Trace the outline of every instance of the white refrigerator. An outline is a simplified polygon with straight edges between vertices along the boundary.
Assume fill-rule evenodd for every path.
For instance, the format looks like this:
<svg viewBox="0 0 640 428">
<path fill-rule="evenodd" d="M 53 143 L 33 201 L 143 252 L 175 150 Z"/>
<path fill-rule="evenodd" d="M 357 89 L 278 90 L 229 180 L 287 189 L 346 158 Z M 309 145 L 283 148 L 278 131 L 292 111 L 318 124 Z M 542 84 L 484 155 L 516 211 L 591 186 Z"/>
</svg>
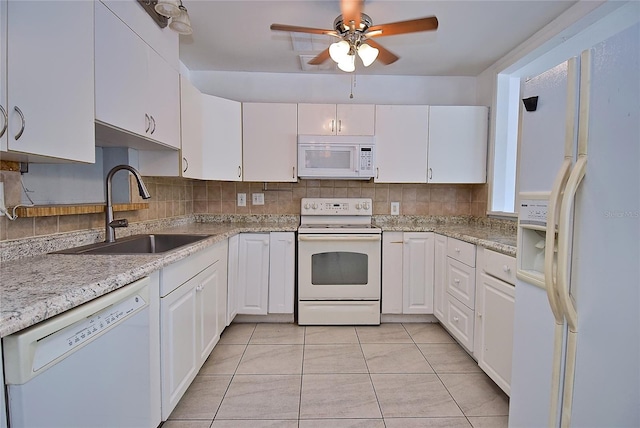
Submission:
<svg viewBox="0 0 640 428">
<path fill-rule="evenodd" d="M 640 427 L 640 26 L 637 22 L 576 57 L 526 81 L 522 89 L 523 107 L 520 134 L 518 247 L 509 425 L 513 427 Z"/>
</svg>

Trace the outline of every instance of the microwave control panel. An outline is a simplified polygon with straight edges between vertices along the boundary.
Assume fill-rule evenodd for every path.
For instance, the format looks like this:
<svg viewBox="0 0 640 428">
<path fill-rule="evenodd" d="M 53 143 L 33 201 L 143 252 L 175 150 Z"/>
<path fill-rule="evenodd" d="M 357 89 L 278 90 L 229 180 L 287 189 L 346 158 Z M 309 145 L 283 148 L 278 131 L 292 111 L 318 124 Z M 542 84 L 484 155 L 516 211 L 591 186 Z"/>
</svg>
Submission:
<svg viewBox="0 0 640 428">
<path fill-rule="evenodd" d="M 373 147 L 360 147 L 360 171 L 373 171 L 374 166 L 373 153 Z"/>
</svg>

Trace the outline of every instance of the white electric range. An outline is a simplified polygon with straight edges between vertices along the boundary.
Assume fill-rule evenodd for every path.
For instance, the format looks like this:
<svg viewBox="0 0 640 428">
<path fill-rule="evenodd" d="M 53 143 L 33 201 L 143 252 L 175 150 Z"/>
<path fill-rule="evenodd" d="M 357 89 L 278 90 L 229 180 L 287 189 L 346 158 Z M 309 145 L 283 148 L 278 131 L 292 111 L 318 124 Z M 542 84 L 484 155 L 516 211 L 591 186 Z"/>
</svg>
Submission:
<svg viewBox="0 0 640 428">
<path fill-rule="evenodd" d="M 301 202 L 301 223 L 298 229 L 298 324 L 303 325 L 380 325 L 381 267 L 381 229 L 371 224 L 373 204 L 370 198 L 303 198 Z"/>
</svg>

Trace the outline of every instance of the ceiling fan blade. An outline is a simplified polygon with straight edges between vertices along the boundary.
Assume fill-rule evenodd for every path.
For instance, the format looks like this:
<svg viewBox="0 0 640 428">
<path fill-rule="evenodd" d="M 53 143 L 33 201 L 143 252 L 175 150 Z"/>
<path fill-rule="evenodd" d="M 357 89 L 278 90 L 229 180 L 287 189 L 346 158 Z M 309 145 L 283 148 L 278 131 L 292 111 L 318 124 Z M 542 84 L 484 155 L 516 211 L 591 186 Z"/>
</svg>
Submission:
<svg viewBox="0 0 640 428">
<path fill-rule="evenodd" d="M 296 26 L 281 24 L 272 24 L 270 27 L 271 30 L 280 31 L 295 32 L 299 33 L 322 34 L 334 36 L 337 36 L 337 32 L 334 30 L 320 29 L 305 27 Z"/>
<path fill-rule="evenodd" d="M 350 25 L 350 22 L 353 21 L 355 29 L 359 28 L 361 19 L 363 0 L 341 0 L 340 4 L 343 21 L 344 25 Z"/>
<path fill-rule="evenodd" d="M 379 51 L 377 58 L 377 60 L 381 62 L 386 65 L 392 64 L 400 58 L 394 54 L 390 51 L 371 39 L 367 39 L 366 43 L 373 47 L 378 49 Z"/>
<path fill-rule="evenodd" d="M 377 25 L 370 27 L 366 33 L 367 37 L 375 37 L 388 36 L 416 32 L 437 30 L 438 26 L 438 19 L 433 15 L 432 17 L 428 17 L 392 23 Z"/>
<path fill-rule="evenodd" d="M 313 65 L 319 65 L 323 63 L 330 58 L 329 49 L 327 48 L 307 63 Z"/>
</svg>

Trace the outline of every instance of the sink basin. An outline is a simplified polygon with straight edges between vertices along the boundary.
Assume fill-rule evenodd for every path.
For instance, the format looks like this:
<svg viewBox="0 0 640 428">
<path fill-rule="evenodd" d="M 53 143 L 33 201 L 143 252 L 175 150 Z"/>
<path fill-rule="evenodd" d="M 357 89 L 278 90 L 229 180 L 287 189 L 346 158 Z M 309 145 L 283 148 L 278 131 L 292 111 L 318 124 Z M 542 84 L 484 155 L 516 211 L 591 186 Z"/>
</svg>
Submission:
<svg viewBox="0 0 640 428">
<path fill-rule="evenodd" d="M 112 254 L 150 254 L 167 252 L 199 241 L 207 238 L 211 235 L 177 234 L 144 234 L 131 236 L 119 239 L 112 243 L 102 242 L 55 252 L 52 254 Z"/>
</svg>

